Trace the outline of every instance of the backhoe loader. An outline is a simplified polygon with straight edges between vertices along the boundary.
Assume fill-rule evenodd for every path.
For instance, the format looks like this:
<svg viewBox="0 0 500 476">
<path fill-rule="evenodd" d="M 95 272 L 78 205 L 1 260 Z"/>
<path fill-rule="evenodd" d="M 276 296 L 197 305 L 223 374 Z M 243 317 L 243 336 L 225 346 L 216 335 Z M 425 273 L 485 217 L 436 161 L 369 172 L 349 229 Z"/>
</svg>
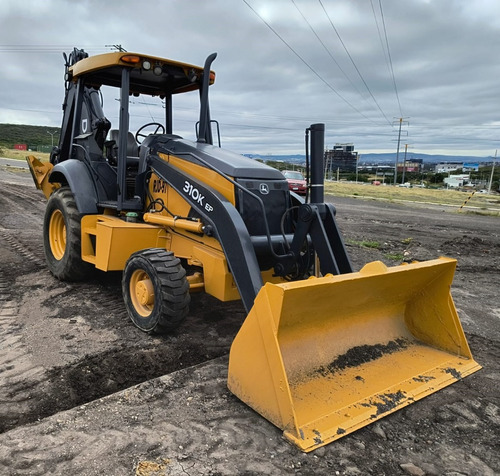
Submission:
<svg viewBox="0 0 500 476">
<path fill-rule="evenodd" d="M 216 77 L 210 67 L 217 54 L 210 55 L 202 67 L 148 55 L 125 52 L 112 52 L 91 57 L 76 47 L 65 59 L 65 93 L 60 141 L 45 164 L 31 155 L 28 160 L 35 183 L 48 199 L 43 227 L 44 247 L 48 269 L 59 280 L 79 281 L 98 271 L 122 271 L 122 290 L 127 311 L 134 324 L 147 333 L 171 332 L 187 317 L 191 291 L 202 290 L 221 301 L 241 300 L 248 314 L 230 349 L 227 386 L 235 395 L 283 431 L 286 438 L 304 451 L 311 451 L 375 421 L 480 369 L 473 359 L 450 294 L 456 261 L 445 257 L 388 268 L 380 262 L 367 263 L 360 271 L 354 271 L 335 218 L 335 208 L 324 200 L 323 162 L 325 125 L 317 122 L 306 128 L 308 191 L 305 199 L 291 192 L 284 176 L 278 170 L 221 148 L 218 124 L 210 118 L 208 92 Z M 199 119 L 195 126 L 195 140 L 187 140 L 174 133 L 173 100 L 189 91 L 199 94 Z M 132 134 L 130 107 L 138 102 L 146 109 L 154 99 L 161 101 L 163 119 L 145 124 Z M 111 90 L 118 108 L 114 129 L 103 111 L 103 100 Z"/>
</svg>

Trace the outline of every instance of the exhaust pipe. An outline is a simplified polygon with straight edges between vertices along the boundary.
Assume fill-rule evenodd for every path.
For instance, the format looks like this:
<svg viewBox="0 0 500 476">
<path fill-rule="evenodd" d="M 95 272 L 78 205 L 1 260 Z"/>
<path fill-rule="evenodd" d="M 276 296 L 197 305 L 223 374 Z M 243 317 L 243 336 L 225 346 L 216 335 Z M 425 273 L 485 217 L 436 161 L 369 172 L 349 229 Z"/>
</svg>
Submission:
<svg viewBox="0 0 500 476">
<path fill-rule="evenodd" d="M 208 56 L 205 62 L 200 90 L 200 109 L 199 128 L 197 142 L 202 143 L 207 143 L 213 145 L 213 140 L 211 128 L 208 92 L 210 81 L 210 69 L 212 62 L 217 58 L 217 53 L 213 53 Z"/>
<path fill-rule="evenodd" d="M 324 142 L 325 124 L 320 123 L 316 124 L 312 124 L 309 129 L 310 133 L 311 161 L 310 188 L 311 186 L 310 203 L 314 203 L 318 204 L 324 202 Z"/>
</svg>

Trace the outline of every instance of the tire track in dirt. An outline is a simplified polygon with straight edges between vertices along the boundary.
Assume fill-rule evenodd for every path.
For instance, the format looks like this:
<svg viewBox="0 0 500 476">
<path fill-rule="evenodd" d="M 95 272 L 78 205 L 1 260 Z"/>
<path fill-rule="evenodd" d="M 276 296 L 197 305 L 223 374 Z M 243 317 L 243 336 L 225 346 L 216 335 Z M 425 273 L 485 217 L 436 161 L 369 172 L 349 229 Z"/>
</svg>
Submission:
<svg viewBox="0 0 500 476">
<path fill-rule="evenodd" d="M 31 249 L 32 244 L 28 244 L 24 243 L 19 239 L 19 235 L 16 230 L 12 230 L 0 229 L 0 236 L 3 241 L 11 247 L 11 250 L 15 252 L 20 256 L 25 259 L 25 263 L 31 263 L 38 268 L 45 267 L 45 262 L 43 258 L 43 253 L 40 253 L 41 250 L 39 249 L 35 251 Z"/>
<path fill-rule="evenodd" d="M 42 192 L 34 187 L 35 186 L 31 184 L 27 185 L 19 184 L 15 184 L 6 182 L 2 182 L 3 196 L 11 198 L 9 199 L 15 203 L 19 203 L 18 199 L 20 198 L 25 200 L 32 201 L 40 202 L 40 200 L 43 196 Z M 42 202 L 40 209 L 44 209 L 46 204 Z"/>
<path fill-rule="evenodd" d="M 18 302 L 11 293 L 11 282 L 0 269 L 0 338 L 3 350 L 0 355 L 0 431 L 25 423 L 24 414 L 29 413 L 32 403 L 29 396 L 31 391 L 44 378 L 44 369 L 32 361 L 29 351 L 23 341 L 20 325 L 17 320 L 19 308 Z"/>
</svg>

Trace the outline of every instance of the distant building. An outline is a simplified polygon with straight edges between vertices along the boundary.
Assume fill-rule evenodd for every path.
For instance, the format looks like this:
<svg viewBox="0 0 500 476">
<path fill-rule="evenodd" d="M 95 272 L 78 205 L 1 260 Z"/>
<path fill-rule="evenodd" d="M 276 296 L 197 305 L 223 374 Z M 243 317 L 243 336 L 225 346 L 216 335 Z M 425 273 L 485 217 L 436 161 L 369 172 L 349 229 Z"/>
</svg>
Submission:
<svg viewBox="0 0 500 476">
<path fill-rule="evenodd" d="M 406 172 L 421 172 L 423 167 L 423 159 L 411 159 L 405 161 L 403 165 L 403 163 L 399 163 L 397 164 L 398 172 L 399 173 L 403 171 L 403 167 Z"/>
<path fill-rule="evenodd" d="M 355 172 L 356 170 L 358 159 L 358 152 L 354 151 L 354 145 L 351 143 L 344 143 L 346 144 L 336 143 L 333 149 L 327 150 L 325 152 L 325 170 L 331 172 L 335 172 L 338 170 L 341 172 Z"/>
<path fill-rule="evenodd" d="M 449 175 L 451 176 L 445 178 L 444 180 L 444 184 L 448 186 L 450 188 L 455 188 L 462 187 L 467 184 L 470 180 L 470 175 L 464 174 L 460 175 Z"/>
<path fill-rule="evenodd" d="M 435 168 L 435 172 L 438 173 L 447 173 L 462 170 L 463 166 L 463 163 L 459 162 L 448 162 L 444 163 L 438 163 Z"/>
</svg>

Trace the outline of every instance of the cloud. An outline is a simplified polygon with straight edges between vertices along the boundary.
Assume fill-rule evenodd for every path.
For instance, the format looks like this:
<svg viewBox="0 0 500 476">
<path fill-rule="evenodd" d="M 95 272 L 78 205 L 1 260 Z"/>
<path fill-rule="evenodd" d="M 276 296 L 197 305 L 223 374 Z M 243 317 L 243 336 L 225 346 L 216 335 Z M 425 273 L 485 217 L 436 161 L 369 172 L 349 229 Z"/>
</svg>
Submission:
<svg viewBox="0 0 500 476">
<path fill-rule="evenodd" d="M 6 44 L 0 46 L 2 65 L 0 96 L 0 121 L 48 125 L 60 125 L 63 94 L 63 51 L 69 52 L 73 46 L 82 47 L 92 54 L 110 51 L 105 45 L 120 44 L 130 50 L 201 65 L 209 52 L 218 51 L 218 57 L 213 66 L 218 76 L 210 94 L 212 116 L 220 122 L 224 146 L 241 153 L 303 153 L 304 129 L 313 122 L 326 122 L 326 143 L 353 142 L 360 152 L 395 151 L 398 118 L 403 115 L 409 122 L 403 141 L 412 144 L 412 154 L 440 152 L 451 154 L 492 155 L 499 144 L 498 115 L 500 65 L 496 58 L 500 47 L 500 4 L 495 0 L 451 0 L 444 2 L 429 0 L 338 1 L 328 0 L 299 0 L 193 1 L 171 0 L 164 2 L 142 0 L 140 9 L 133 0 L 112 1 L 28 0 L 21 1 L 4 0 L 0 26 Z M 181 134 L 192 137 L 197 108 L 195 98 L 176 98 L 178 127 Z M 135 127 L 155 114 L 152 105 L 149 111 L 145 108 L 131 124 Z"/>
</svg>

